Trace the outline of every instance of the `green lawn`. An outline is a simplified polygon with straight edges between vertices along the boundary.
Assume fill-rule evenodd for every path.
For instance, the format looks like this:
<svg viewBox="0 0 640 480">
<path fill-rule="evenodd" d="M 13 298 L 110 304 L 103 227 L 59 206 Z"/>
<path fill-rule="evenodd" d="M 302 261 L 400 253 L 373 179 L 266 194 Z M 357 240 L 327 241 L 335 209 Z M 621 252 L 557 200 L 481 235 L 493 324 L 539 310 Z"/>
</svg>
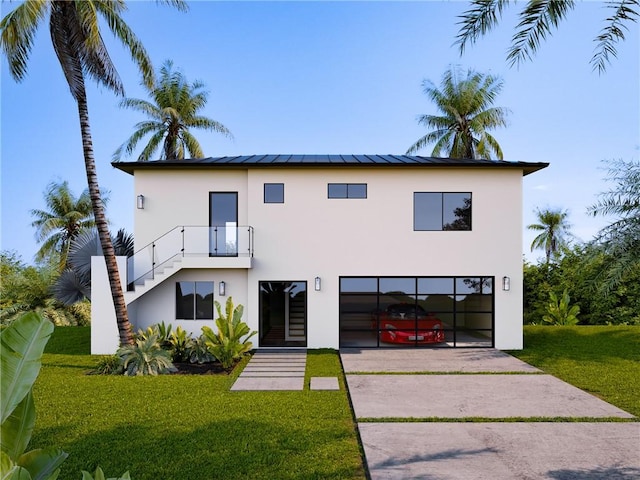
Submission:
<svg viewBox="0 0 640 480">
<path fill-rule="evenodd" d="M 69 453 L 59 478 L 79 478 L 80 469 L 93 471 L 98 464 L 110 477 L 128 470 L 134 480 L 155 479 L 214 479 L 243 478 L 252 479 L 365 479 L 358 442 L 337 354 L 333 351 L 308 351 L 307 376 L 339 376 L 342 391 L 260 392 L 229 392 L 235 376 L 170 376 L 130 378 L 119 376 L 93 376 L 84 374 L 95 365 L 96 358 L 88 355 L 89 328 L 56 328 L 43 359 L 43 367 L 35 387 L 37 419 L 31 447 L 59 446 Z"/>
<path fill-rule="evenodd" d="M 640 326 L 575 326 L 571 327 L 551 326 L 524 326 L 524 349 L 520 351 L 513 351 L 509 353 L 565 381 L 597 396 L 640 418 Z"/>
<path fill-rule="evenodd" d="M 79 478 L 80 469 L 93 470 L 99 464 L 110 477 L 130 470 L 133 480 L 166 479 L 365 479 L 360 450 L 337 354 L 331 350 L 308 351 L 307 382 L 310 376 L 338 376 L 342 391 L 260 392 L 229 392 L 237 373 L 227 376 L 167 376 L 130 378 L 118 376 L 86 376 L 97 360 L 88 354 L 90 329 L 86 327 L 56 328 L 43 359 L 43 367 L 35 387 L 37 422 L 30 448 L 59 446 L 70 454 L 59 478 Z M 635 415 L 640 417 L 640 327 L 608 326 L 553 327 L 549 326 L 525 326 L 525 350 L 510 353 Z"/>
</svg>

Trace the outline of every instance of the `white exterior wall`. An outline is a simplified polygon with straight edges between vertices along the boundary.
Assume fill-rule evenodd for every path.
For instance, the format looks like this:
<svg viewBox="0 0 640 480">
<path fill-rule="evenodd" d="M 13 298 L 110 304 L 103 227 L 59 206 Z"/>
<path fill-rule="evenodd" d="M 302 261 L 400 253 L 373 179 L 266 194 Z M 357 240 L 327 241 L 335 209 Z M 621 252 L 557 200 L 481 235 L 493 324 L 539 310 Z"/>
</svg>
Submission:
<svg viewBox="0 0 640 480">
<path fill-rule="evenodd" d="M 253 266 L 248 277 L 250 310 L 255 317 L 258 311 L 258 281 L 307 280 L 307 342 L 309 348 L 338 347 L 339 323 L 339 276 L 495 276 L 495 347 L 502 349 L 522 349 L 522 202 L 522 172 L 518 170 L 478 169 L 340 168 L 320 169 L 254 169 L 249 172 L 248 190 L 250 207 L 248 221 L 255 229 L 255 250 Z M 413 192 L 472 192 L 472 231 L 413 231 Z M 327 183 L 367 183 L 367 199 L 328 199 Z M 285 204 L 263 204 L 263 183 L 285 183 Z M 504 275 L 511 277 L 511 291 L 501 291 L 501 280 Z M 317 275 L 322 278 L 322 291 L 314 292 L 313 281 Z M 252 324 L 257 324 L 257 318 L 252 318 Z"/>
<path fill-rule="evenodd" d="M 501 349 L 522 349 L 522 171 L 517 169 L 479 168 L 344 168 L 288 168 L 276 167 L 229 170 L 212 169 L 138 169 L 135 174 L 135 195 L 145 195 L 145 208 L 135 210 L 136 251 L 178 225 L 209 225 L 209 191 L 238 191 L 238 224 L 254 226 L 254 256 L 251 269 L 184 269 L 129 305 L 131 320 L 138 329 L 164 321 L 198 334 L 202 325 L 214 322 L 175 320 L 175 282 L 182 280 L 214 280 L 215 298 L 223 304 L 227 297 L 218 296 L 218 283 L 223 279 L 235 303 L 245 305 L 244 319 L 253 331 L 259 328 L 259 281 L 307 281 L 307 347 L 339 347 L 339 276 L 495 276 L 495 347 Z M 413 192 L 472 192 L 472 231 L 413 231 Z M 367 199 L 328 199 L 327 183 L 367 183 Z M 263 183 L 285 183 L 285 202 L 281 204 L 263 204 Z M 511 291 L 501 291 L 502 276 L 511 277 Z M 322 291 L 314 291 L 314 279 L 318 275 L 322 280 Z"/>
<path fill-rule="evenodd" d="M 91 305 L 91 354 L 114 354 L 119 346 L 119 334 L 117 326 L 116 317 L 104 256 L 93 256 L 91 260 L 91 284 L 92 288 Z M 126 257 L 116 257 L 122 288 L 126 292 Z"/>
</svg>

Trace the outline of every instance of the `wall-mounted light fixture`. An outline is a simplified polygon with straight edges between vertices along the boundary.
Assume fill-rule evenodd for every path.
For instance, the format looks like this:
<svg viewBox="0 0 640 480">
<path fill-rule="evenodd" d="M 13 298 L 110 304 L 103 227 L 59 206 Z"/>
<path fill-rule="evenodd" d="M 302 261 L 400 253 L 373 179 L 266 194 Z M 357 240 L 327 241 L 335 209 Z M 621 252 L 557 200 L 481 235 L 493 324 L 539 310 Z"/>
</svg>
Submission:
<svg viewBox="0 0 640 480">
<path fill-rule="evenodd" d="M 136 205 L 138 209 L 144 209 L 145 198 L 144 195 L 141 194 L 137 196 L 137 198 Z"/>
<path fill-rule="evenodd" d="M 316 276 L 315 279 L 315 291 L 320 291 L 321 289 L 321 278 L 318 276 Z"/>
<path fill-rule="evenodd" d="M 510 289 L 510 277 L 506 276 L 505 275 L 502 279 L 502 290 L 505 291 L 509 291 Z"/>
<path fill-rule="evenodd" d="M 226 284 L 224 281 L 220 281 L 219 284 L 219 296 L 225 296 L 226 292 Z"/>
</svg>

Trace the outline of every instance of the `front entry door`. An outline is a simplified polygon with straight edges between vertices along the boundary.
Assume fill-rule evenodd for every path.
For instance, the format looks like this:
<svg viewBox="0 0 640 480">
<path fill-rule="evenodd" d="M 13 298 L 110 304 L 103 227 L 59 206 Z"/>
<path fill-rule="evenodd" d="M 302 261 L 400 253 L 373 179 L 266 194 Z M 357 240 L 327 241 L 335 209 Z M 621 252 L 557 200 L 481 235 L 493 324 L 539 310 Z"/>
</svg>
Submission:
<svg viewBox="0 0 640 480">
<path fill-rule="evenodd" d="M 289 346 L 302 347 L 306 346 L 306 281 L 288 281 L 286 282 L 260 282 L 259 286 L 260 294 L 260 346 Z"/>
<path fill-rule="evenodd" d="M 211 256 L 238 256 L 238 235 L 237 231 L 238 213 L 238 192 L 210 192 L 209 252 Z"/>
</svg>

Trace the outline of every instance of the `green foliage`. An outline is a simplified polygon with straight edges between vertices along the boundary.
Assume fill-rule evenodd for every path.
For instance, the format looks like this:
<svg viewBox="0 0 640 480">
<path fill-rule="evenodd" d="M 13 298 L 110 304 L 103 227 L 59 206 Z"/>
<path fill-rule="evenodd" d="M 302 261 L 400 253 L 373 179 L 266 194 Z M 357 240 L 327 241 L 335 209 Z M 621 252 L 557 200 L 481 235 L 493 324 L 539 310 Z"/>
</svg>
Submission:
<svg viewBox="0 0 640 480">
<path fill-rule="evenodd" d="M 0 397 L 1 412 L 0 439 L 0 475 L 7 480 L 29 480 L 33 479 L 54 480 L 58 477 L 59 468 L 68 455 L 59 448 L 38 449 L 25 452 L 30 440 L 35 424 L 35 408 L 32 389 L 41 367 L 41 358 L 45 347 L 54 329 L 53 325 L 36 313 L 26 313 L 0 332 L 1 350 L 0 354 L 2 377 L 0 381 L 2 393 Z"/>
<path fill-rule="evenodd" d="M 123 374 L 123 365 L 121 359 L 118 355 L 106 355 L 104 356 L 100 356 L 98 360 L 94 369 L 89 373 L 100 375 L 116 375 Z"/>
<path fill-rule="evenodd" d="M 497 141 L 488 131 L 498 127 L 505 127 L 508 109 L 492 106 L 496 97 L 502 90 L 503 82 L 499 77 L 468 70 L 465 77 L 460 67 L 452 66 L 444 73 L 440 89 L 427 79 L 423 81 L 424 92 L 435 105 L 442 115 L 420 115 L 417 122 L 432 130 L 417 141 L 407 150 L 407 154 L 415 153 L 430 144 L 435 144 L 430 155 L 436 157 L 445 156 L 453 158 L 486 159 L 503 159 L 503 153 Z"/>
<path fill-rule="evenodd" d="M 144 114 L 149 119 L 136 125 L 136 131 L 113 153 L 113 160 L 118 161 L 124 156 L 131 156 L 141 140 L 150 135 L 148 142 L 138 157 L 138 161 L 146 161 L 157 158 L 155 153 L 161 145 L 160 159 L 172 160 L 183 159 L 188 151 L 190 158 L 201 158 L 205 156 L 198 141 L 190 131 L 194 129 L 203 129 L 232 137 L 231 133 L 223 124 L 207 117 L 200 115 L 199 111 L 206 106 L 208 95 L 201 80 L 190 83 L 180 71 L 173 70 L 173 61 L 167 60 L 160 69 L 158 81 L 150 88 L 146 87 L 151 101 L 126 97 L 121 103 L 121 107 L 132 109 Z"/>
<path fill-rule="evenodd" d="M 540 232 L 533 240 L 531 246 L 531 251 L 541 249 L 545 251 L 546 258 L 546 262 L 549 263 L 553 256 L 558 256 L 563 250 L 567 248 L 568 240 L 571 236 L 569 232 L 570 225 L 567 220 L 568 212 L 559 210 L 537 210 L 536 212 L 538 223 L 527 225 L 528 229 Z"/>
<path fill-rule="evenodd" d="M 223 315 L 220 303 L 215 300 L 215 305 L 218 315 L 216 321 L 217 331 L 215 334 L 211 328 L 206 326 L 202 327 L 203 334 L 206 339 L 206 343 L 210 352 L 222 365 L 224 369 L 229 369 L 246 353 L 250 351 L 253 346 L 248 340 L 258 332 L 251 332 L 247 324 L 241 321 L 244 306 L 239 305 L 234 309 L 232 297 L 228 297 L 226 304 L 226 309 Z"/>
<path fill-rule="evenodd" d="M 567 291 L 565 290 L 559 299 L 555 292 L 550 292 L 549 297 L 549 301 L 546 314 L 542 317 L 544 321 L 552 325 L 574 325 L 578 323 L 578 315 L 580 311 L 580 307 L 577 305 L 570 305 L 570 297 Z"/>
<path fill-rule="evenodd" d="M 188 349 L 188 361 L 191 363 L 195 363 L 200 364 L 212 362 L 216 359 L 209 351 L 207 344 L 207 340 L 204 334 L 192 340 L 191 344 Z"/>
<path fill-rule="evenodd" d="M 125 345 L 119 348 L 116 354 L 120 357 L 124 374 L 128 376 L 156 375 L 168 373 L 172 372 L 176 370 L 171 361 L 170 353 L 162 348 L 160 344 L 158 335 L 151 334 L 135 338 L 133 345 Z"/>
<path fill-rule="evenodd" d="M 51 264 L 43 264 L 36 266 L 26 266 L 16 253 L 2 251 L 0 255 L 0 273 L 2 280 L 0 284 L 0 322 L 5 325 L 22 316 L 25 312 L 36 311 L 43 316 L 58 326 L 81 325 L 88 325 L 90 321 L 90 306 L 86 304 L 68 307 L 52 297 L 51 289 L 58 276 L 57 267 Z"/>
<path fill-rule="evenodd" d="M 101 468 L 97 467 L 95 472 L 93 475 L 89 472 L 82 470 L 82 480 L 131 480 L 131 478 L 128 471 L 121 476 L 117 477 L 106 478 Z"/>
<path fill-rule="evenodd" d="M 189 361 L 192 348 L 193 340 L 190 334 L 184 330 L 181 326 L 178 326 L 175 331 L 170 334 L 168 341 L 170 345 L 170 350 L 173 362 L 185 362 Z"/>
<path fill-rule="evenodd" d="M 577 246 L 567 251 L 557 263 L 536 265 L 524 263 L 524 324 L 540 324 L 546 311 L 550 291 L 560 292 L 567 290 L 574 302 L 580 305 L 580 324 L 621 324 L 640 325 L 640 268 L 629 271 L 615 287 L 609 292 L 602 288 L 602 272 L 606 270 L 609 263 L 609 256 L 595 245 Z"/>
</svg>

